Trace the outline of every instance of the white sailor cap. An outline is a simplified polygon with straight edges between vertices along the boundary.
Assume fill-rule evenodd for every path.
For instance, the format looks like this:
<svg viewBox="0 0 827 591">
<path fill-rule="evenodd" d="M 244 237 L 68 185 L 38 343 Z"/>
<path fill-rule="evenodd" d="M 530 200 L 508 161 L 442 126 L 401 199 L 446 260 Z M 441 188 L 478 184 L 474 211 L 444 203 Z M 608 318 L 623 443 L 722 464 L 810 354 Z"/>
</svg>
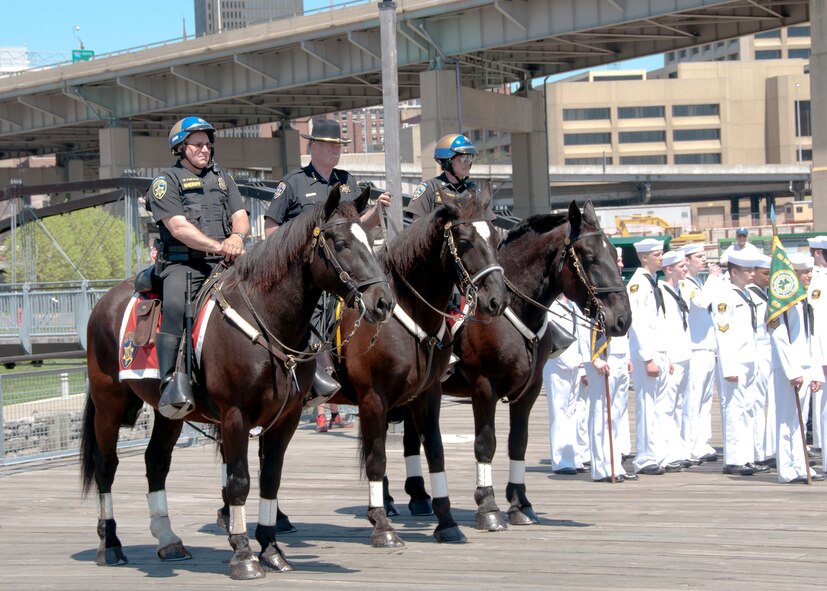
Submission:
<svg viewBox="0 0 827 591">
<path fill-rule="evenodd" d="M 659 250 L 663 250 L 664 246 L 664 241 L 651 238 L 646 238 L 633 244 L 637 253 L 647 253 Z"/>
<path fill-rule="evenodd" d="M 745 249 L 743 250 L 730 252 L 727 257 L 727 262 L 743 268 L 754 268 L 757 264 L 756 252 L 755 254 L 750 250 Z"/>
<path fill-rule="evenodd" d="M 820 235 L 813 237 L 807 238 L 808 243 L 810 248 L 817 249 L 827 249 L 827 236 Z"/>
<path fill-rule="evenodd" d="M 685 261 L 685 255 L 683 250 L 670 250 L 663 255 L 662 262 L 662 267 L 667 267 Z"/>
<path fill-rule="evenodd" d="M 694 254 L 700 252 L 704 252 L 704 245 L 700 243 L 696 243 L 694 244 L 687 244 L 682 248 L 684 255 L 688 257 L 689 255 Z"/>
<path fill-rule="evenodd" d="M 788 255 L 788 257 L 792 265 L 795 270 L 806 270 L 814 267 L 814 258 L 805 252 L 793 252 Z"/>
<path fill-rule="evenodd" d="M 755 268 L 770 269 L 772 260 L 771 257 L 763 254 L 759 254 L 756 259 L 755 264 Z"/>
</svg>

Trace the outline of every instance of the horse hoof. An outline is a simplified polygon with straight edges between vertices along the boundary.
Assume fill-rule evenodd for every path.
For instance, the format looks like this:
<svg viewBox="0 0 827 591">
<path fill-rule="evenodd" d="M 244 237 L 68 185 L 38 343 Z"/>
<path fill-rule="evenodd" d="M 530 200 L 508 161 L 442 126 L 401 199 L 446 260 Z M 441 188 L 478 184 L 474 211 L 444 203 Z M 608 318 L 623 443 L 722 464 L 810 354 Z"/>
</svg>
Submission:
<svg viewBox="0 0 827 591">
<path fill-rule="evenodd" d="M 276 534 L 287 534 L 294 533 L 298 531 L 292 524 L 287 516 L 277 518 L 276 527 Z"/>
<path fill-rule="evenodd" d="M 454 543 L 458 544 L 467 542 L 467 539 L 457 525 L 441 530 L 435 530 L 433 535 L 437 542 L 442 543 Z"/>
<path fill-rule="evenodd" d="M 399 516 L 399 512 L 395 506 L 392 502 L 386 502 L 384 505 L 386 514 L 388 517 L 392 517 Z"/>
<path fill-rule="evenodd" d="M 480 513 L 476 513 L 476 528 L 479 530 L 484 530 L 494 532 L 507 530 L 507 525 L 504 521 L 499 511 L 494 512 Z"/>
<path fill-rule="evenodd" d="M 160 559 L 164 561 L 179 561 L 188 560 L 192 558 L 191 554 L 181 542 L 176 542 L 165 547 L 158 549 L 157 554 Z"/>
<path fill-rule="evenodd" d="M 264 570 L 270 572 L 278 572 L 282 573 L 286 572 L 290 572 L 294 570 L 293 566 L 286 558 L 280 550 L 275 550 L 271 548 L 266 551 L 259 554 L 259 562 Z"/>
<path fill-rule="evenodd" d="M 524 525 L 531 525 L 539 523 L 539 519 L 531 507 L 525 507 L 509 511 L 509 521 L 511 525 L 519 526 Z"/>
<path fill-rule="evenodd" d="M 405 545 L 395 531 L 386 531 L 382 532 L 375 532 L 371 534 L 371 541 L 374 548 L 389 548 L 402 547 Z"/>
<path fill-rule="evenodd" d="M 128 559 L 123 552 L 122 547 L 114 547 L 112 548 L 107 548 L 102 552 L 98 550 L 96 561 L 99 566 L 120 566 L 128 563 Z"/>
<path fill-rule="evenodd" d="M 224 514 L 220 508 L 217 513 L 216 524 L 218 527 L 222 529 L 225 533 L 229 533 L 229 513 Z"/>
<path fill-rule="evenodd" d="M 266 574 L 255 557 L 237 560 L 233 558 L 230 563 L 230 577 L 234 580 L 249 580 L 263 578 Z"/>
<path fill-rule="evenodd" d="M 429 516 L 433 515 L 433 507 L 430 499 L 423 499 L 419 500 L 411 500 L 408 505 L 412 516 Z"/>
</svg>

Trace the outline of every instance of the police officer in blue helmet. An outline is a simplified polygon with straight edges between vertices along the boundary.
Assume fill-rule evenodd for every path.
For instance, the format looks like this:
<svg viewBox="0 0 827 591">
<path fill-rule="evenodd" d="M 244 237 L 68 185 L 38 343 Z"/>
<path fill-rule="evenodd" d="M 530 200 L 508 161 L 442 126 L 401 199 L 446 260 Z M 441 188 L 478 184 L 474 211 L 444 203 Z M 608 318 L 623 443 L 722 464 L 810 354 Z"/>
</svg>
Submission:
<svg viewBox="0 0 827 591">
<path fill-rule="evenodd" d="M 154 179 L 147 193 L 147 206 L 159 228 L 161 244 L 158 255 L 163 283 L 163 314 L 156 345 L 161 384 L 161 396 L 158 407 L 160 414 L 171 419 L 181 419 L 191 412 L 195 404 L 188 377 L 185 373 L 174 371 L 184 326 L 184 304 L 187 272 L 191 273 L 193 294 L 198 292 L 217 258 L 230 263 L 244 252 L 244 242 L 250 232 L 249 218 L 242 198 L 232 177 L 221 170 L 214 160 L 215 128 L 203 119 L 191 116 L 178 121 L 169 132 L 169 146 L 177 162 Z"/>
<path fill-rule="evenodd" d="M 475 193 L 477 189 L 476 184 L 469 180 L 470 172 L 474 157 L 479 153 L 472 142 L 463 134 L 447 134 L 437 142 L 434 153 L 434 158 L 442 169 L 442 173 L 438 176 L 419 184 L 415 190 L 411 200 L 405 211 L 415 219 L 425 215 L 439 205 L 443 201 L 439 191 L 447 198 L 451 198 Z"/>
</svg>

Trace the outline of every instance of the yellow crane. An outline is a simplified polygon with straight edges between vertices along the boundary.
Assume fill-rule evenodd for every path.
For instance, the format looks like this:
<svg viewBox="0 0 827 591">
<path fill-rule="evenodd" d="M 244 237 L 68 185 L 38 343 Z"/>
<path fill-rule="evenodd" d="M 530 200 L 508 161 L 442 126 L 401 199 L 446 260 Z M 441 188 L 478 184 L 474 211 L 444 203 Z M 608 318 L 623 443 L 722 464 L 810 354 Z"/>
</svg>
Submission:
<svg viewBox="0 0 827 591">
<path fill-rule="evenodd" d="M 706 232 L 685 232 L 681 226 L 670 225 L 667 221 L 657 216 L 638 214 L 634 214 L 626 217 L 616 216 L 615 221 L 619 235 L 625 237 L 637 235 L 659 235 L 663 234 L 672 236 L 671 247 L 679 247 L 689 243 L 697 242 L 706 243 L 707 239 Z"/>
</svg>

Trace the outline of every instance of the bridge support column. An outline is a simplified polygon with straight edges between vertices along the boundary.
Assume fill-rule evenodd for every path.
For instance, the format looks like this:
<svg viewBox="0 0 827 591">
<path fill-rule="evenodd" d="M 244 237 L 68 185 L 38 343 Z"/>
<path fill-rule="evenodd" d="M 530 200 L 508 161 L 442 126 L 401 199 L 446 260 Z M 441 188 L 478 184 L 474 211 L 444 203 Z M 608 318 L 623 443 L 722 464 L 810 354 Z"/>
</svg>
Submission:
<svg viewBox="0 0 827 591">
<path fill-rule="evenodd" d="M 820 0 L 810 0 L 809 6 L 811 26 L 811 54 L 809 68 L 811 95 L 811 113 L 815 114 L 827 112 L 827 3 Z M 827 119 L 821 116 L 812 116 L 812 127 L 813 155 L 811 179 L 812 184 L 811 188 L 813 207 L 813 230 L 819 232 L 827 231 Z"/>
<path fill-rule="evenodd" d="M 420 74 L 421 96 L 421 110 L 420 139 L 422 170 L 422 179 L 428 179 L 438 175 L 441 171 L 432 156 L 437 142 L 443 135 L 460 131 L 460 119 L 457 96 L 458 91 L 455 70 L 428 70 Z"/>
<path fill-rule="evenodd" d="M 731 218 L 734 226 L 741 226 L 740 202 L 739 198 L 733 196 L 730 201 Z"/>
<path fill-rule="evenodd" d="M 132 168 L 132 160 L 130 156 L 130 142 L 129 129 L 118 127 L 116 128 L 106 128 L 99 130 L 100 158 L 99 178 L 103 179 L 120 177 L 126 170 Z"/>
<path fill-rule="evenodd" d="M 527 94 L 531 104 L 533 129 L 527 133 L 511 133 L 512 147 L 512 176 L 514 201 L 513 212 L 515 216 L 522 218 L 539 213 L 544 213 L 550 211 L 548 161 L 545 125 L 545 105 L 542 92 L 529 90 Z"/>
<path fill-rule="evenodd" d="M 761 213 L 760 208 L 761 196 L 759 195 L 750 195 L 750 216 L 751 214 L 750 223 L 752 225 L 760 225 Z"/>
</svg>

